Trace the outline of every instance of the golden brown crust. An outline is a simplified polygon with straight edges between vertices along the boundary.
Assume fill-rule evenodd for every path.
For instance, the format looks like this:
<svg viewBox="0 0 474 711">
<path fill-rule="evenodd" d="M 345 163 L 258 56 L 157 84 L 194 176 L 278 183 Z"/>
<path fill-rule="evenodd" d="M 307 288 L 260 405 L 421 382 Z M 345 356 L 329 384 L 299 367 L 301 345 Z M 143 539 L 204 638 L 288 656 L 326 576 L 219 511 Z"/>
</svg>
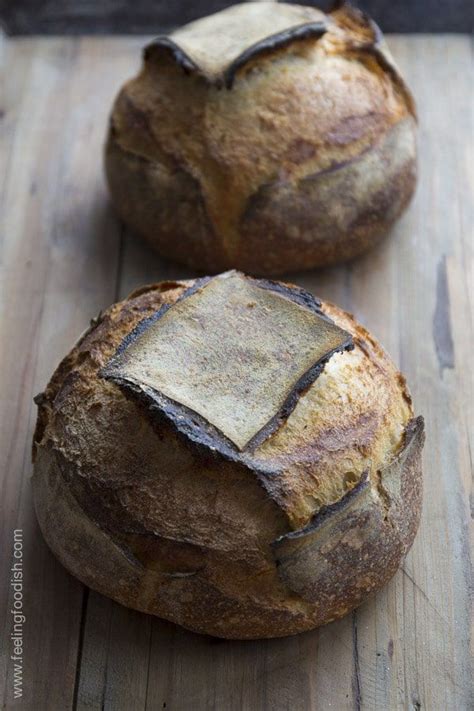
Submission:
<svg viewBox="0 0 474 711">
<path fill-rule="evenodd" d="M 417 528 L 421 510 L 421 480 L 419 476 L 420 454 L 424 439 L 422 418 L 411 420 L 405 431 L 405 439 L 402 450 L 390 464 L 376 472 L 376 484 L 370 481 L 368 474 L 337 503 L 320 511 L 306 528 L 283 536 L 273 544 L 279 575 L 289 589 L 306 601 L 316 603 L 321 621 L 340 616 L 359 603 L 372 590 L 377 588 L 392 577 L 411 544 Z"/>
<path fill-rule="evenodd" d="M 422 421 L 413 421 L 411 403 L 404 381 L 375 340 L 347 314 L 327 303 L 323 311 L 355 336 L 356 348 L 351 352 L 334 356 L 279 430 L 242 461 L 233 461 L 183 438 L 170 423 L 154 421 L 138 402 L 125 398 L 119 387 L 97 376 L 125 336 L 141 321 L 165 303 L 173 304 L 191 283 L 167 283 L 140 290 L 102 314 L 60 365 L 39 401 L 39 414 L 34 440 L 35 467 L 33 485 L 38 518 L 48 544 L 67 568 L 89 586 L 129 606 L 156 614 L 195 630 L 224 637 L 247 638 L 286 635 L 308 629 L 343 614 L 390 578 L 414 538 L 420 512 Z M 331 561 L 326 575 L 321 575 L 320 555 Z M 368 558 L 357 556 L 359 541 Z M 357 557 L 356 575 L 347 575 Z M 313 533 L 324 537 L 324 546 Z"/>
<path fill-rule="evenodd" d="M 187 68 L 185 73 L 176 56 L 164 50 L 159 41 L 148 50 L 141 74 L 123 87 L 113 107 L 105 164 L 112 197 L 121 217 L 140 233 L 164 256 L 206 271 L 218 271 L 233 267 L 261 274 L 273 274 L 346 260 L 369 248 L 401 214 L 414 190 L 416 179 L 415 114 L 414 103 L 375 26 L 364 15 L 346 7 L 327 17 L 312 8 L 298 8 L 311 14 L 299 27 L 313 27 L 317 18 L 326 30 L 319 35 L 299 35 L 251 54 L 234 70 L 232 88 L 221 88 L 216 77 L 226 78 L 230 66 L 219 54 L 211 58 L 212 69 Z M 261 16 L 297 11 L 295 6 L 259 4 Z M 237 7 L 243 17 L 255 3 Z M 204 21 L 210 28 L 220 15 Z"/>
</svg>

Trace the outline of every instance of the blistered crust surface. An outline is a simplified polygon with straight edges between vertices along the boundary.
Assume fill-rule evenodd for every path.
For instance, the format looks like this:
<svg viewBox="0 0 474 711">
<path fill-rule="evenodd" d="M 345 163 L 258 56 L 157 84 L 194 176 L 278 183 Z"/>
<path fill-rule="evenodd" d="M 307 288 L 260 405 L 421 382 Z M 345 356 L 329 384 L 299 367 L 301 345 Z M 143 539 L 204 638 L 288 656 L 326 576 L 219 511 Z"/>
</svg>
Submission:
<svg viewBox="0 0 474 711">
<path fill-rule="evenodd" d="M 414 190 L 416 156 L 413 100 L 372 24 L 354 11 L 342 10 L 327 20 L 328 30 L 321 36 L 291 42 L 255 57 L 239 70 L 231 89 L 221 89 L 205 81 L 199 73 L 187 72 L 169 53 L 150 51 L 139 76 L 125 85 L 113 108 L 106 160 L 108 180 L 117 208 L 123 217 L 164 255 L 210 271 L 236 267 L 256 273 L 276 273 L 348 259 L 370 247 L 403 211 Z M 281 4 L 271 7 L 271 14 L 283 12 Z M 252 3 L 246 3 L 240 12 L 251 12 Z M 296 220 L 290 205 L 298 203 Z"/>
<path fill-rule="evenodd" d="M 375 471 L 389 462 L 402 445 L 404 429 L 413 415 L 411 401 L 404 380 L 376 341 L 349 315 L 329 303 L 323 303 L 322 308 L 336 324 L 354 336 L 354 350 L 332 356 L 319 377 L 300 397 L 294 409 L 279 428 L 253 451 L 241 453 L 239 463 L 258 475 L 259 483 L 284 512 L 294 529 L 303 527 L 320 507 L 335 502 L 357 483 L 370 465 Z M 125 396 L 118 386 L 105 380 L 100 374 L 124 339 L 142 320 L 154 314 L 161 305 L 174 303 L 192 283 L 184 282 L 163 291 L 160 285 L 110 308 L 61 365 L 46 391 L 48 422 L 62 450 L 79 453 L 84 460 L 104 456 L 113 441 L 130 440 L 130 457 L 143 446 L 148 453 L 151 467 L 159 466 L 160 438 L 149 435 L 155 428 L 167 434 L 174 429 L 165 422 L 154 422 L 151 414 L 137 402 Z M 101 479 L 117 478 L 126 481 L 130 474 L 130 463 L 118 450 L 111 460 L 100 464 Z M 39 439 L 48 439 L 43 433 Z M 105 427 L 108 417 L 112 421 Z"/>
<path fill-rule="evenodd" d="M 151 417 L 148 410 L 98 375 L 128 333 L 162 305 L 174 303 L 192 283 L 164 283 L 146 289 L 103 313 L 59 367 L 45 392 L 38 398 L 39 412 L 34 444 L 35 468 L 33 483 L 38 518 L 48 544 L 68 569 L 85 583 L 124 604 L 164 617 L 192 629 L 225 637 L 250 638 L 290 634 L 316 626 L 343 614 L 390 578 L 411 543 L 417 527 L 421 504 L 421 468 L 422 422 L 412 422 L 412 410 L 405 384 L 377 343 L 349 315 L 326 303 L 322 309 L 353 335 L 357 346 L 352 352 L 334 356 L 282 426 L 247 459 L 236 462 L 180 436 L 168 423 Z M 315 553 L 312 535 L 310 552 L 279 549 L 294 533 L 301 542 L 327 509 L 353 499 L 368 491 L 359 515 L 336 521 L 336 530 Z M 324 594 L 316 602 L 317 584 L 310 577 L 313 556 L 327 556 L 332 574 L 318 573 Z M 350 577 L 351 553 L 357 557 L 357 540 L 369 555 L 357 580 Z M 407 451 L 414 427 L 417 433 L 414 447 Z M 371 522 L 376 522 L 378 534 L 374 539 Z M 360 532 L 351 538 L 352 525 Z"/>
</svg>

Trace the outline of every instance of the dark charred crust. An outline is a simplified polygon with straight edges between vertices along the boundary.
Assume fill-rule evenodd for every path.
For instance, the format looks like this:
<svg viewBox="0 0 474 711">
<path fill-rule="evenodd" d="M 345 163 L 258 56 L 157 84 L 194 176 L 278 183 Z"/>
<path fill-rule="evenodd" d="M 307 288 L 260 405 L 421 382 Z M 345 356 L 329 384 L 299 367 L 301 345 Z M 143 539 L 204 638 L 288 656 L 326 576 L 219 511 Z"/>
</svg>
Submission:
<svg viewBox="0 0 474 711">
<path fill-rule="evenodd" d="M 268 289 L 282 295 L 303 306 L 313 311 L 323 318 L 332 322 L 324 313 L 321 308 L 322 303 L 320 299 L 301 287 L 294 285 L 289 286 L 283 283 L 267 279 L 254 279 L 250 278 L 248 279 L 261 288 Z"/>
<path fill-rule="evenodd" d="M 312 22 L 295 26 L 259 41 L 246 49 L 230 64 L 220 76 L 211 79 L 193 59 L 170 37 L 165 35 L 159 36 L 144 49 L 144 60 L 148 62 L 154 49 L 160 49 L 170 53 L 177 65 L 181 67 L 186 73 L 195 73 L 203 76 L 210 83 L 218 87 L 224 86 L 228 91 L 232 88 L 237 72 L 252 60 L 286 47 L 294 42 L 310 39 L 320 39 L 327 31 L 327 25 L 322 22 Z"/>
<path fill-rule="evenodd" d="M 178 434 L 183 435 L 185 439 L 190 441 L 194 444 L 219 453 L 227 459 L 237 462 L 242 461 L 241 455 L 233 443 L 215 427 L 200 415 L 184 405 L 180 404 L 150 388 L 136 385 L 117 375 L 109 376 L 105 369 L 99 375 L 117 384 L 127 396 L 143 405 L 151 417 L 158 424 L 171 423 Z"/>
<path fill-rule="evenodd" d="M 161 318 L 172 306 L 196 292 L 210 281 L 213 277 L 204 277 L 196 280 L 194 284 L 182 293 L 175 302 L 163 304 L 155 313 L 139 322 L 139 323 L 123 340 L 119 346 L 113 358 L 108 365 L 99 375 L 107 378 L 106 372 L 108 367 L 111 365 L 113 360 L 117 357 L 134 341 L 143 333 L 155 322 Z"/>
<path fill-rule="evenodd" d="M 187 73 L 195 72 L 196 73 L 201 73 L 200 67 L 193 61 L 189 55 L 180 48 L 170 37 L 163 35 L 156 38 L 148 45 L 143 49 L 143 58 L 145 62 L 150 60 L 154 50 L 163 50 L 171 55 L 178 66 L 179 66 Z"/>
<path fill-rule="evenodd" d="M 277 539 L 272 543 L 272 547 L 277 547 L 281 541 L 301 538 L 314 531 L 324 523 L 335 513 L 339 512 L 348 506 L 350 502 L 370 485 L 368 470 L 365 470 L 357 484 L 340 499 L 331 505 L 323 506 L 313 518 L 308 525 L 301 529 L 287 533 Z M 283 555 L 278 562 L 284 559 Z"/>
<path fill-rule="evenodd" d="M 127 300 L 134 299 L 142 295 L 153 291 L 157 291 L 161 293 L 171 290 L 185 287 L 186 283 L 173 280 L 166 280 L 155 284 L 151 284 L 140 287 L 134 290 L 128 295 Z"/>
<path fill-rule="evenodd" d="M 239 452 L 235 445 L 216 428 L 197 413 L 183 405 L 177 403 L 161 394 L 159 403 L 156 397 L 156 392 L 151 391 L 147 393 L 144 389 L 118 377 L 114 377 L 114 382 L 120 387 L 127 398 L 140 406 L 151 423 L 157 427 L 171 427 L 175 434 L 183 445 L 195 456 L 199 456 L 209 466 L 217 458 L 240 465 L 255 475 L 260 482 L 267 482 L 268 478 L 277 473 L 271 468 L 266 469 L 255 464 L 252 460 L 250 451 Z"/>
<path fill-rule="evenodd" d="M 315 381 L 323 371 L 326 364 L 330 359 L 334 355 L 338 352 L 348 351 L 353 350 L 354 346 L 350 336 L 346 343 L 339 347 L 330 351 L 325 357 L 321 359 L 315 364 L 298 380 L 293 389 L 283 404 L 280 410 L 250 441 L 246 447 L 246 449 L 251 451 L 257 447 L 279 428 L 280 424 L 285 421 L 294 409 L 301 396 Z M 325 319 L 329 321 L 326 316 Z"/>
<path fill-rule="evenodd" d="M 231 89 L 237 73 L 244 65 L 258 57 L 268 54 L 285 47 L 296 41 L 300 41 L 312 38 L 317 39 L 321 38 L 327 31 L 327 25 L 322 22 L 314 22 L 294 27 L 288 29 L 264 39 L 256 43 L 247 49 L 231 63 L 224 73 L 224 81 L 227 89 Z"/>
<path fill-rule="evenodd" d="M 295 384 L 279 411 L 267 422 L 247 444 L 242 452 L 217 428 L 200 415 L 184 405 L 173 400 L 153 388 L 138 385 L 117 373 L 114 369 L 121 354 L 143 333 L 175 304 L 197 292 L 208 284 L 214 277 L 199 278 L 171 304 L 163 304 L 158 311 L 140 322 L 123 340 L 105 367 L 99 372 L 99 376 L 116 383 L 129 397 L 143 405 L 157 423 L 170 422 L 176 431 L 195 444 L 219 453 L 226 459 L 246 465 L 246 454 L 251 454 L 253 450 L 274 433 L 293 411 L 300 397 L 320 375 L 329 359 L 337 352 L 351 351 L 354 347 L 352 336 L 347 332 L 347 339 L 338 347 L 327 353 L 310 368 L 303 375 Z M 312 311 L 329 323 L 334 323 L 321 309 L 321 302 L 304 289 L 266 280 L 261 280 L 245 277 L 257 287 L 272 291 Z"/>
</svg>

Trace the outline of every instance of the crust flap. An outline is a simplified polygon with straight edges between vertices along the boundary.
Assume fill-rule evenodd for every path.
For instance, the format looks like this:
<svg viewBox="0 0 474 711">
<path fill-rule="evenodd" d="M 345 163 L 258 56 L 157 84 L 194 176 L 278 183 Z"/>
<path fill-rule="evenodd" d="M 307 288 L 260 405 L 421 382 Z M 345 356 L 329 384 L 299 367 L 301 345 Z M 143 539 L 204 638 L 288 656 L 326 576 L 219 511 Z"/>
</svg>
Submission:
<svg viewBox="0 0 474 711">
<path fill-rule="evenodd" d="M 262 442 L 293 410 L 300 394 L 318 377 L 327 361 L 334 353 L 353 348 L 351 335 L 337 326 L 321 312 L 318 302 L 305 292 L 250 278 L 236 272 L 228 272 L 212 279 L 200 280 L 171 307 L 165 307 L 139 325 L 125 340 L 102 372 L 103 376 L 117 383 L 133 396 L 141 393 L 180 427 L 185 422 L 198 430 L 202 419 L 213 427 L 216 437 L 224 437 L 241 451 Z"/>
<path fill-rule="evenodd" d="M 396 570 L 400 559 L 410 544 L 418 524 L 421 502 L 421 491 L 416 483 L 420 478 L 413 473 L 419 469 L 424 438 L 423 418 L 419 417 L 410 422 L 405 431 L 403 446 L 397 457 L 378 474 L 379 487 L 375 486 L 367 471 L 357 485 L 336 504 L 322 508 L 307 527 L 280 537 L 272 545 L 280 577 L 290 589 L 306 600 L 324 605 L 343 604 L 344 600 L 357 601 L 358 597 L 377 587 Z"/>
<path fill-rule="evenodd" d="M 326 32 L 329 20 L 322 12 L 314 8 L 287 4 L 275 4 L 267 2 L 253 2 L 238 4 L 211 16 L 206 17 L 186 25 L 169 35 L 158 36 L 145 50 L 146 59 L 156 50 L 166 50 L 171 52 L 175 60 L 184 70 L 201 74 L 209 81 L 231 87 L 237 70 L 253 59 L 270 51 L 276 50 L 298 40 L 320 37 Z"/>
</svg>

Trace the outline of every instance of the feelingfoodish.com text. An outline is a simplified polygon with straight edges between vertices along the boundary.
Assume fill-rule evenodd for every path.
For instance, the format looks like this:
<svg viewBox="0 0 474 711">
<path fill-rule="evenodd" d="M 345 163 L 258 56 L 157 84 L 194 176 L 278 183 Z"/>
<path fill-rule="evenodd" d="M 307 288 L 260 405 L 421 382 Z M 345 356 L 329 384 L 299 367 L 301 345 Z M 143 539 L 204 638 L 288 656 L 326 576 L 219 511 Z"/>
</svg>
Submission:
<svg viewBox="0 0 474 711">
<path fill-rule="evenodd" d="M 22 529 L 15 529 L 13 532 L 13 551 L 10 582 L 12 590 L 12 603 L 10 612 L 12 616 L 12 625 L 10 638 L 11 642 L 11 653 L 10 657 L 13 663 L 13 695 L 14 699 L 18 699 L 22 697 L 23 691 L 23 628 L 26 618 L 23 612 L 23 533 Z"/>
</svg>

